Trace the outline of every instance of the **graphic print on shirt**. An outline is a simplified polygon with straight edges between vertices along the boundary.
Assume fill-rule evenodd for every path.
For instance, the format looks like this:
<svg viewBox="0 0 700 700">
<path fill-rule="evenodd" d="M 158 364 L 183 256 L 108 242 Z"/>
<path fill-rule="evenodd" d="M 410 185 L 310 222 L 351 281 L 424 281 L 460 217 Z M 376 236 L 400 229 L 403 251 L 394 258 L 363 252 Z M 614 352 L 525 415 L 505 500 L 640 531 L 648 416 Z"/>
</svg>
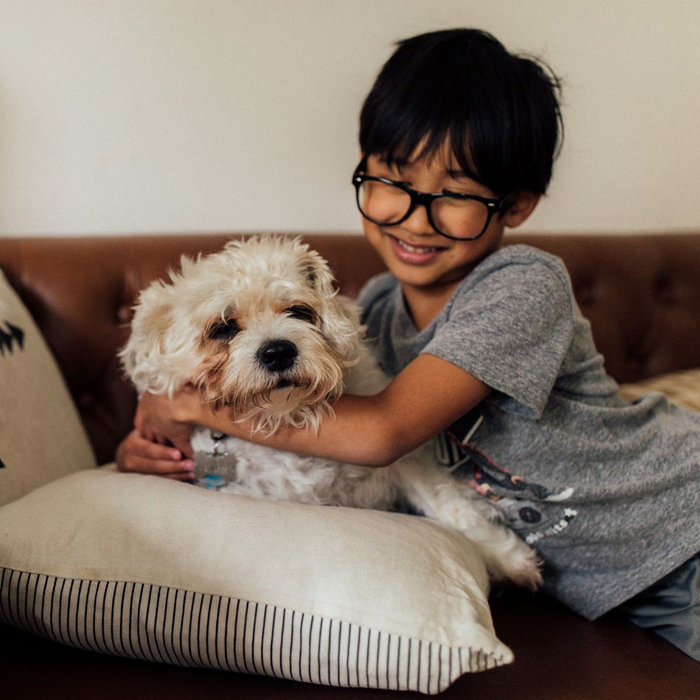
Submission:
<svg viewBox="0 0 700 700">
<path fill-rule="evenodd" d="M 531 483 L 499 466 L 468 442 L 478 427 L 478 420 L 468 433 L 464 441 L 460 441 L 449 432 L 441 435 L 439 461 L 451 471 L 454 478 L 470 487 L 493 503 L 503 515 L 508 525 L 522 536 L 528 544 L 533 545 L 544 538 L 557 535 L 564 531 L 577 514 L 574 508 L 554 506 L 569 499 L 574 491 L 571 487 L 555 492 L 539 484 Z"/>
</svg>

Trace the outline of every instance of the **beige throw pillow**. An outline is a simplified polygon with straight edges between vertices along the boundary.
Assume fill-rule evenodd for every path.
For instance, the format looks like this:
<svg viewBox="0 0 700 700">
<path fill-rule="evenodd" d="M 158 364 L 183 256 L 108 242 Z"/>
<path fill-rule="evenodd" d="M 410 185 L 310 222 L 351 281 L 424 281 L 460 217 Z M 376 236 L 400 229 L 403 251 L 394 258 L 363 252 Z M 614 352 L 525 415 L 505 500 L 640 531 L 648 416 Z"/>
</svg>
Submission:
<svg viewBox="0 0 700 700">
<path fill-rule="evenodd" d="M 0 505 L 7 503 L 52 480 L 75 471 L 95 466 L 95 460 L 82 424 L 53 357 L 25 307 L 0 270 Z"/>
<path fill-rule="evenodd" d="M 694 411 L 700 411 L 700 368 L 666 374 L 638 382 L 620 385 L 620 394 L 632 402 L 647 393 L 654 391 L 658 391 L 664 394 L 671 402 Z"/>
<path fill-rule="evenodd" d="M 320 684 L 440 693 L 462 674 L 508 664 L 514 656 L 495 636 L 487 600 L 487 578 L 483 564 L 464 537 L 424 518 L 393 513 L 264 501 L 210 491 L 156 477 L 120 473 L 111 467 L 72 474 L 0 509 L 0 620 L 59 642 L 100 652 L 187 666 L 199 666 L 267 675 Z"/>
</svg>

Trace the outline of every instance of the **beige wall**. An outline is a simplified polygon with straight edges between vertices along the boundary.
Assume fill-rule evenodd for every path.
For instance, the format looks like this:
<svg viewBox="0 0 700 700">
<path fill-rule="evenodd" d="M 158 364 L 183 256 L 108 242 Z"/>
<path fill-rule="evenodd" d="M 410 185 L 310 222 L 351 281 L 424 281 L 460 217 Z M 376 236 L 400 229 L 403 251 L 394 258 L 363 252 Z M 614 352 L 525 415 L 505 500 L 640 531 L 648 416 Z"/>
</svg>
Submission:
<svg viewBox="0 0 700 700">
<path fill-rule="evenodd" d="M 360 230 L 349 181 L 356 158 L 356 122 L 361 100 L 395 40 L 421 31 L 464 25 L 488 29 L 512 49 L 542 55 L 565 79 L 567 139 L 550 194 L 527 227 L 540 230 L 567 230 L 700 229 L 700 139 L 700 4 L 695 0 L 276 0 L 0 0 L 0 235 L 242 230 Z"/>
</svg>

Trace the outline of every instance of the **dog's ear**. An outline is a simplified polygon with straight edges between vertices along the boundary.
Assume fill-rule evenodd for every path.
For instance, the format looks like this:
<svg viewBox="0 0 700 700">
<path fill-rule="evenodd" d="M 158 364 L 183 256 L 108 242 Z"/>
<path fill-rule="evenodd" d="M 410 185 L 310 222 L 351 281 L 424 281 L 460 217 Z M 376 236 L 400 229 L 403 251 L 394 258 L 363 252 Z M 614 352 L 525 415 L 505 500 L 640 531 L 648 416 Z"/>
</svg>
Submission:
<svg viewBox="0 0 700 700">
<path fill-rule="evenodd" d="M 119 354 L 123 367 L 141 394 L 147 390 L 162 392 L 171 388 L 171 382 L 163 374 L 166 337 L 173 324 L 173 287 L 158 280 L 142 291 L 135 307 L 131 327 L 131 332 L 128 342 Z"/>
<path fill-rule="evenodd" d="M 326 261 L 315 251 L 309 249 L 301 261 L 302 268 L 301 271 L 309 287 L 322 296 L 326 296 L 333 293 L 335 281 Z"/>
<path fill-rule="evenodd" d="M 360 324 L 360 309 L 352 300 L 345 296 L 339 294 L 334 296 L 332 303 L 328 304 L 327 310 L 322 314 L 323 332 L 328 341 L 335 349 L 344 364 L 350 366 L 355 363 L 359 355 L 359 349 L 365 333 L 365 327 Z"/>
</svg>

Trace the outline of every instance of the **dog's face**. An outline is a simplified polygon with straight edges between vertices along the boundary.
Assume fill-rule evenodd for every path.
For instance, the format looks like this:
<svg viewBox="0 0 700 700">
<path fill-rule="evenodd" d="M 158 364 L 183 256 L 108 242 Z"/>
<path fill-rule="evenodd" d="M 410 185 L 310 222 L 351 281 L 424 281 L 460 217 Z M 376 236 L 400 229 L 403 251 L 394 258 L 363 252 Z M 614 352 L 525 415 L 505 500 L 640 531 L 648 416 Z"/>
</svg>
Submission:
<svg viewBox="0 0 700 700">
<path fill-rule="evenodd" d="M 121 355 L 125 368 L 140 391 L 173 392 L 188 383 L 198 386 L 204 399 L 218 408 L 231 405 L 237 418 L 253 418 L 260 429 L 272 431 L 282 424 L 317 426 L 330 401 L 342 393 L 344 373 L 356 360 L 362 335 L 355 306 L 335 293 L 332 276 L 324 259 L 295 238 L 263 236 L 229 243 L 223 251 L 194 261 L 183 257 L 181 273 L 172 273 L 170 283 L 156 282 L 141 293 L 132 323 L 132 334 Z"/>
</svg>

